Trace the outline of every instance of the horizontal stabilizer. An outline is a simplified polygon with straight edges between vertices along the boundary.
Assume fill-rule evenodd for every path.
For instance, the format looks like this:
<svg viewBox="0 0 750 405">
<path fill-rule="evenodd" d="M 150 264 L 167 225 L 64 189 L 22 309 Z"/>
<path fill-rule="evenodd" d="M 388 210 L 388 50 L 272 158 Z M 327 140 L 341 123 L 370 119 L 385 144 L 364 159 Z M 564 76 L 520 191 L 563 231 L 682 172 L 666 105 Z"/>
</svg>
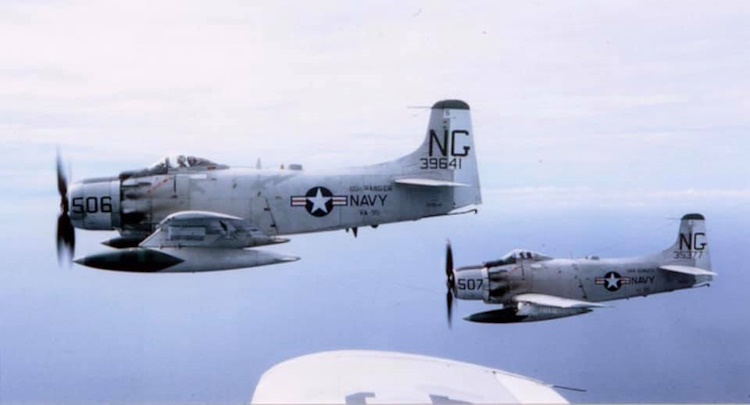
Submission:
<svg viewBox="0 0 750 405">
<path fill-rule="evenodd" d="M 411 186 L 434 187 L 468 187 L 469 184 L 441 180 L 421 178 L 404 178 L 395 180 L 396 184 Z"/>
<path fill-rule="evenodd" d="M 716 276 L 717 273 L 696 267 L 691 266 L 677 265 L 664 265 L 659 268 L 662 270 L 685 274 L 696 276 Z"/>
<path fill-rule="evenodd" d="M 605 305 L 591 302 L 568 299 L 550 295 L 529 293 L 530 294 L 520 294 L 514 297 L 513 300 L 520 303 L 527 303 L 540 306 L 562 308 L 597 308 L 608 307 Z"/>
<path fill-rule="evenodd" d="M 478 206 L 473 204 L 467 206 L 459 208 L 454 209 L 450 211 L 449 211 L 448 215 L 461 215 L 471 213 L 478 213 Z"/>
</svg>

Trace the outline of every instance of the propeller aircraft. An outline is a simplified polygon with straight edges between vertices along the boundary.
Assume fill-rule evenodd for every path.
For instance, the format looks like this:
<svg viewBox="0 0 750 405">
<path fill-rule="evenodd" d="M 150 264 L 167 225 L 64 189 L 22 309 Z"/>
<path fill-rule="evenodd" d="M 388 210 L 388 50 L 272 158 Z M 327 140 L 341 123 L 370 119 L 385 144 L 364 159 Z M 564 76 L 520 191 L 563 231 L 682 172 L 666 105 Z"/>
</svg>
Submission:
<svg viewBox="0 0 750 405">
<path fill-rule="evenodd" d="M 712 272 L 704 216 L 694 213 L 682 216 L 677 241 L 669 248 L 659 253 L 629 258 L 601 259 L 595 256 L 576 259 L 557 259 L 535 252 L 524 250 L 514 250 L 497 260 L 484 263 L 480 265 L 454 268 L 452 249 L 449 242 L 446 249 L 446 273 L 448 290 L 446 297 L 448 324 L 452 324 L 453 298 L 464 300 L 481 300 L 489 304 L 501 304 L 503 308 L 469 315 L 465 320 L 481 323 L 509 323 L 539 321 L 583 314 L 604 306 L 601 302 L 629 298 L 709 285 L 716 273 Z"/>
<path fill-rule="evenodd" d="M 250 267 L 299 260 L 295 257 L 256 249 L 260 246 L 288 242 L 281 236 L 343 229 L 352 230 L 355 237 L 359 227 L 414 220 L 428 217 L 476 212 L 474 206 L 482 203 L 469 106 L 461 100 L 443 100 L 432 105 L 426 136 L 417 151 L 395 160 L 368 166 L 308 173 L 299 165 L 291 165 L 286 169 L 234 168 L 198 157 L 182 155 L 162 160 L 147 169 L 123 172 L 116 176 L 84 180 L 69 184 L 58 155 L 57 172 L 61 211 L 57 226 L 58 258 L 74 256 L 75 229 L 118 231 L 120 236 L 102 243 L 116 249 L 75 259 L 76 263 L 100 269 L 137 272 L 196 272 Z"/>
</svg>

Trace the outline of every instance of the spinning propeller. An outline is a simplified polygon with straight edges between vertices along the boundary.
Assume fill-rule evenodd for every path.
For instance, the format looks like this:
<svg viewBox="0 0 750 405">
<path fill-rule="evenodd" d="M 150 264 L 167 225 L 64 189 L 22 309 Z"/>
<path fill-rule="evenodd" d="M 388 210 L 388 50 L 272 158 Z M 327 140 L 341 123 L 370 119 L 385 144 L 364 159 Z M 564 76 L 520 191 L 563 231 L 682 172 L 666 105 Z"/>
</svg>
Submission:
<svg viewBox="0 0 750 405">
<path fill-rule="evenodd" d="M 65 255 L 68 262 L 71 260 L 74 254 L 75 242 L 75 234 L 73 225 L 69 216 L 68 182 L 63 170 L 61 159 L 59 153 L 57 155 L 57 179 L 58 191 L 61 199 L 60 206 L 61 212 L 58 217 L 57 226 L 57 235 L 56 239 L 57 247 L 58 262 L 61 263 Z"/>
<path fill-rule="evenodd" d="M 453 261 L 452 248 L 449 240 L 446 247 L 446 263 L 445 267 L 446 275 L 446 288 L 447 286 L 446 298 L 447 318 L 449 329 L 452 325 L 452 312 L 454 304 L 453 303 L 453 295 L 455 292 L 455 276 L 453 270 Z"/>
</svg>

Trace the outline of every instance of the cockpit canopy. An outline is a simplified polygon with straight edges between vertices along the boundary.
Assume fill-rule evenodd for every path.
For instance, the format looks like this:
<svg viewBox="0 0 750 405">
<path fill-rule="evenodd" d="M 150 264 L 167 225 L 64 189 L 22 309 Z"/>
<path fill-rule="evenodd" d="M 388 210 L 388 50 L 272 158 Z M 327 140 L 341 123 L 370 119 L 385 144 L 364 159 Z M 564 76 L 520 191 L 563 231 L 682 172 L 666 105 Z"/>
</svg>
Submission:
<svg viewBox="0 0 750 405">
<path fill-rule="evenodd" d="M 487 262 L 486 261 L 485 266 L 489 267 L 493 267 L 507 265 L 516 263 L 523 260 L 540 261 L 549 260 L 553 259 L 552 257 L 536 252 L 520 249 L 514 249 L 508 253 L 498 260 Z"/>
<path fill-rule="evenodd" d="M 135 176 L 140 176 L 166 174 L 171 172 L 190 171 L 215 170 L 227 169 L 229 166 L 216 163 L 207 159 L 190 155 L 184 155 L 180 154 L 167 156 L 159 160 L 147 168 L 142 170 L 122 173 L 119 177 L 124 178 Z"/>
<path fill-rule="evenodd" d="M 184 169 L 193 169 L 212 170 L 220 168 L 219 166 L 224 166 L 221 168 L 226 168 L 226 165 L 219 165 L 207 159 L 195 156 L 180 154 L 182 155 L 171 155 L 159 160 L 149 167 L 147 170 L 157 172 L 161 172 Z"/>
</svg>

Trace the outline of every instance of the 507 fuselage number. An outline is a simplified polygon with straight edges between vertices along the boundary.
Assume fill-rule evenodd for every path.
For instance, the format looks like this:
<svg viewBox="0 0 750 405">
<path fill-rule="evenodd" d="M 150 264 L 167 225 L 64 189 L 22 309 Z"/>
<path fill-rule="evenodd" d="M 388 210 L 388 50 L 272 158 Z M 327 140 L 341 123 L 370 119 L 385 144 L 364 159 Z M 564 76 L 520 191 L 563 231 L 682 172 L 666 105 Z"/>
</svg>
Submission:
<svg viewBox="0 0 750 405">
<path fill-rule="evenodd" d="M 481 289 L 483 283 L 483 279 L 457 279 L 457 286 L 459 290 L 472 290 Z"/>
</svg>

